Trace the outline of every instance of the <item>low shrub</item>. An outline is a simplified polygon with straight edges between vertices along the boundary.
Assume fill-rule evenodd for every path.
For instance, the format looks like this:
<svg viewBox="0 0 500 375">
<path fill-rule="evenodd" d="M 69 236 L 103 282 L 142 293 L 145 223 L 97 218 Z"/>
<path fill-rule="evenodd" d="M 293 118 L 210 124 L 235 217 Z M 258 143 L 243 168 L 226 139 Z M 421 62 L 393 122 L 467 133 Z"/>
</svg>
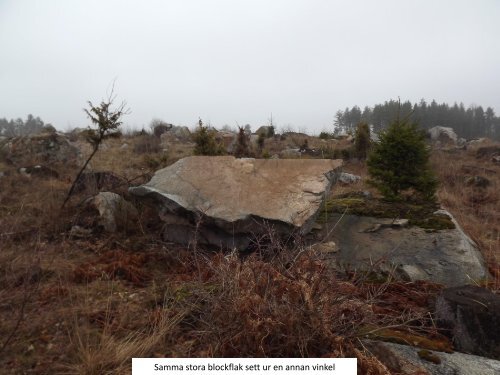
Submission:
<svg viewBox="0 0 500 375">
<path fill-rule="evenodd" d="M 134 145 L 133 150 L 136 154 L 143 154 L 148 153 L 148 154 L 161 152 L 161 143 L 160 139 L 152 135 L 147 134 L 139 136 Z"/>
</svg>

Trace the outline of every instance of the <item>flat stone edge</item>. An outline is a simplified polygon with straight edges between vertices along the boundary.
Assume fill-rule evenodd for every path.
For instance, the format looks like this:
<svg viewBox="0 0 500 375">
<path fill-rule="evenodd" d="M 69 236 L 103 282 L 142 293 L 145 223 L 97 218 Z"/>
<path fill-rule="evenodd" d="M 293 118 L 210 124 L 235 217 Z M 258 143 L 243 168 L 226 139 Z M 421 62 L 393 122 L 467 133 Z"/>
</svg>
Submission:
<svg viewBox="0 0 500 375">
<path fill-rule="evenodd" d="M 187 204 L 178 194 L 170 194 L 162 192 L 155 188 L 150 186 L 147 183 L 139 186 L 129 188 L 129 193 L 138 198 L 149 200 L 160 204 L 160 213 L 172 213 L 193 218 L 198 213 L 204 216 L 202 212 L 191 211 L 186 208 Z M 297 230 L 299 234 L 303 235 L 308 233 L 314 225 L 323 205 L 330 194 L 333 185 L 336 184 L 342 171 L 343 163 L 342 160 L 338 165 L 334 165 L 332 169 L 323 173 L 328 182 L 324 190 L 324 194 L 321 194 L 322 199 L 317 208 L 315 213 L 310 216 L 300 227 L 296 227 L 293 223 L 277 220 L 274 218 L 261 217 L 260 219 L 271 224 L 279 228 L 287 227 L 293 230 Z M 256 216 L 249 214 L 229 223 L 235 227 L 244 226 L 244 222 L 256 221 Z M 225 222 L 223 218 L 212 217 L 209 221 L 213 223 L 218 223 Z M 322 160 L 335 160 L 333 159 L 319 159 Z M 161 171 L 159 169 L 155 174 Z M 182 162 L 182 158 L 179 162 Z"/>
</svg>

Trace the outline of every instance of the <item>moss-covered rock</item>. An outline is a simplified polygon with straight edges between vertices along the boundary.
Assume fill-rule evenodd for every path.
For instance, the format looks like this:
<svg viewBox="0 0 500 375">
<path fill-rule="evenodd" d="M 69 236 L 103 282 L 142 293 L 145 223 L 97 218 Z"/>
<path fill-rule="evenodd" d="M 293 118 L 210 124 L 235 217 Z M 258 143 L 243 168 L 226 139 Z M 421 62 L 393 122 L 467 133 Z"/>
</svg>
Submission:
<svg viewBox="0 0 500 375">
<path fill-rule="evenodd" d="M 349 193 L 335 196 L 326 201 L 321 214 L 319 216 L 319 221 L 324 222 L 328 220 L 329 213 L 351 214 L 351 215 L 398 219 L 408 219 L 410 225 L 414 225 L 422 228 L 431 230 L 454 229 L 455 225 L 449 216 L 443 214 L 435 213 L 439 207 L 435 202 L 417 201 L 405 201 L 391 202 L 376 198 L 372 198 L 366 195 L 362 192 L 351 192 Z"/>
<path fill-rule="evenodd" d="M 410 220 L 410 224 L 415 225 L 428 230 L 433 231 L 441 230 L 446 229 L 454 229 L 455 226 L 450 216 L 443 214 L 435 213 L 430 216 L 426 218 L 422 219 L 418 219 Z"/>
</svg>

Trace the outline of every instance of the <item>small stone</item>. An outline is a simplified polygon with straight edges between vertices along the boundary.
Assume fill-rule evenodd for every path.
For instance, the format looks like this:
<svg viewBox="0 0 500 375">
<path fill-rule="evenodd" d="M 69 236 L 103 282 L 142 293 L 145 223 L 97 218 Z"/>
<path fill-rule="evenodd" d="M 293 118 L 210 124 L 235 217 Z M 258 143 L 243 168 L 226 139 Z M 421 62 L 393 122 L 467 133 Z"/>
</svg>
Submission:
<svg viewBox="0 0 500 375">
<path fill-rule="evenodd" d="M 466 185 L 468 186 L 472 186 L 477 187 L 484 188 L 490 185 L 492 183 L 487 178 L 480 176 L 471 176 L 466 179 Z"/>
<path fill-rule="evenodd" d="M 19 173 L 29 177 L 33 177 L 31 176 L 42 178 L 58 178 L 59 176 L 58 172 L 50 168 L 43 165 L 37 165 L 33 166 L 23 167 L 18 169 Z"/>
<path fill-rule="evenodd" d="M 426 273 L 419 266 L 410 264 L 406 264 L 404 265 L 400 265 L 397 269 L 397 271 L 403 279 L 409 281 L 426 279 Z"/>
<path fill-rule="evenodd" d="M 361 232 L 367 233 L 371 233 L 376 232 L 382 228 L 382 224 L 378 223 L 374 225 L 373 226 L 366 229 Z"/>
<path fill-rule="evenodd" d="M 398 220 L 394 220 L 391 224 L 392 227 L 407 227 L 409 224 L 409 220 L 407 219 L 396 219 Z"/>
<path fill-rule="evenodd" d="M 323 228 L 323 226 L 321 224 L 317 223 L 315 223 L 312 227 L 311 231 L 312 230 L 322 230 Z"/>
<path fill-rule="evenodd" d="M 342 172 L 339 177 L 339 182 L 346 184 L 350 184 L 355 183 L 361 180 L 361 177 L 359 176 L 343 172 Z"/>
<path fill-rule="evenodd" d="M 84 228 L 78 225 L 73 225 L 70 231 L 70 236 L 76 238 L 87 238 L 91 236 L 92 234 L 92 230 L 90 229 Z"/>
<path fill-rule="evenodd" d="M 100 218 L 100 223 L 108 233 L 113 233 L 120 229 L 126 229 L 133 226 L 133 222 L 138 216 L 138 211 L 132 204 L 119 195 L 111 192 L 101 192 L 93 198 L 92 203 L 99 212 Z"/>
<path fill-rule="evenodd" d="M 309 249 L 323 254 L 334 253 L 338 251 L 337 245 L 334 241 L 331 241 L 323 243 L 318 243 L 311 245 Z"/>
<path fill-rule="evenodd" d="M 371 192 L 369 191 L 363 191 L 363 196 L 368 199 L 371 199 L 373 196 Z"/>
</svg>

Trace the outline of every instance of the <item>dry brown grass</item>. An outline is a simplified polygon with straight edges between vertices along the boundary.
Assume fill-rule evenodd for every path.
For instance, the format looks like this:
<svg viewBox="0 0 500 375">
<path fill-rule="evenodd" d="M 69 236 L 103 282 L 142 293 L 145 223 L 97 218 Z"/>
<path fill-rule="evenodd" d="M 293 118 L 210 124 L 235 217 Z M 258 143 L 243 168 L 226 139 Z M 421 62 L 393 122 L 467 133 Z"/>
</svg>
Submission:
<svg viewBox="0 0 500 375">
<path fill-rule="evenodd" d="M 494 278 L 492 288 L 500 290 L 500 168 L 488 159 L 479 159 L 475 157 L 475 147 L 469 150 L 452 153 L 438 151 L 433 153 L 432 162 L 441 183 L 438 192 L 438 197 L 442 205 L 452 213 L 465 231 L 479 246 Z M 490 185 L 484 188 L 467 185 L 466 178 L 475 176 L 485 177 L 490 181 Z"/>
<path fill-rule="evenodd" d="M 117 337 L 115 330 L 111 325 L 105 325 L 102 331 L 96 338 L 92 339 L 88 332 L 83 330 L 80 326 L 75 325 L 70 335 L 70 345 L 75 348 L 75 354 L 74 363 L 61 366 L 61 371 L 70 374 L 86 374 L 90 375 L 113 374 L 123 374 L 131 372 L 131 358 L 150 356 L 153 351 L 159 349 L 159 346 L 172 331 L 173 328 L 182 320 L 183 316 L 182 312 L 169 316 L 168 312 L 162 311 L 161 317 L 152 327 L 145 331 L 136 331 L 130 332 L 121 337 Z"/>
</svg>

